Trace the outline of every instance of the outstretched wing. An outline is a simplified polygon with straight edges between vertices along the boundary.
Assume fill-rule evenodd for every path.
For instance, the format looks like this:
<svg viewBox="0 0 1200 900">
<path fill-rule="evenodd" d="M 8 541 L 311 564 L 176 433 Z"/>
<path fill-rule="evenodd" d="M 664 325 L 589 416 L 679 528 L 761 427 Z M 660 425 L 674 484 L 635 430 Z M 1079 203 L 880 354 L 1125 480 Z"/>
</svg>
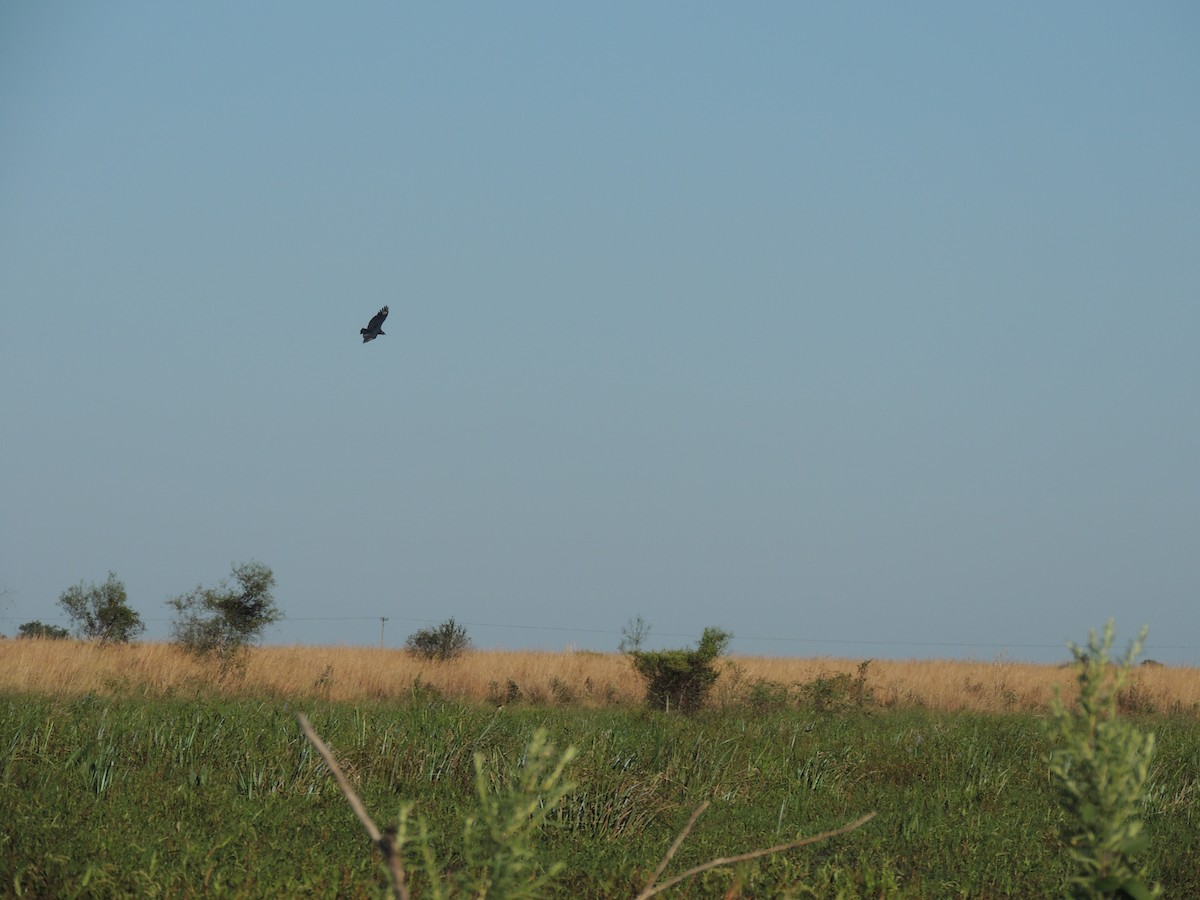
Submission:
<svg viewBox="0 0 1200 900">
<path fill-rule="evenodd" d="M 382 334 L 382 325 L 388 314 L 388 307 L 384 306 L 370 321 L 367 327 L 359 330 L 364 343 L 374 340 L 378 336 Z"/>
<path fill-rule="evenodd" d="M 377 333 L 381 328 L 383 323 L 388 315 L 388 307 L 384 305 L 370 321 L 368 328 L 369 332 Z"/>
</svg>

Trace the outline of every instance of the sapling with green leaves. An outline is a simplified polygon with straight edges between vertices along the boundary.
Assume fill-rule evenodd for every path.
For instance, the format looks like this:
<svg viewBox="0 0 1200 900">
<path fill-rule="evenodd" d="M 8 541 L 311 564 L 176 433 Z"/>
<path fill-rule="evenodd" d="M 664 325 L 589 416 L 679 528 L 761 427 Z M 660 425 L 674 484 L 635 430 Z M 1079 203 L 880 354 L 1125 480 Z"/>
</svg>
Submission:
<svg viewBox="0 0 1200 900">
<path fill-rule="evenodd" d="M 649 651 L 640 649 L 641 639 L 629 642 L 625 652 L 631 657 L 635 670 L 647 684 L 646 701 L 651 707 L 668 711 L 695 712 L 702 707 L 719 674 L 716 663 L 732 639 L 732 634 L 720 628 L 706 627 L 696 649 Z"/>
<path fill-rule="evenodd" d="M 1052 702 L 1051 732 L 1057 744 L 1047 757 L 1052 781 L 1065 817 L 1061 827 L 1076 869 L 1071 881 L 1072 896 L 1083 898 L 1117 897 L 1148 898 L 1159 895 L 1159 886 L 1148 886 L 1145 868 L 1134 860 L 1149 844 L 1140 816 L 1155 741 L 1153 733 L 1143 732 L 1117 715 L 1117 698 L 1143 645 L 1147 630 L 1144 626 L 1117 666 L 1108 663 L 1115 632 L 1113 620 L 1108 621 L 1100 638 L 1090 629 L 1087 648 L 1070 643 L 1079 686 L 1078 705 L 1070 709 L 1057 694 Z"/>
<path fill-rule="evenodd" d="M 415 844 L 424 880 L 424 889 L 433 900 L 461 897 L 529 898 L 542 896 L 550 881 L 566 866 L 559 861 L 544 869 L 538 863 L 534 843 L 547 818 L 575 786 L 563 778 L 565 768 L 577 754 L 573 747 L 558 754 L 549 742 L 546 730 L 537 729 L 531 736 L 522 756 L 519 772 L 511 785 L 492 788 L 481 752 L 474 755 L 475 779 L 479 807 L 464 820 L 462 847 L 463 867 L 451 870 L 444 867 L 437 859 L 425 820 L 411 817 L 412 804 L 402 806 L 394 838 L 397 853 L 402 852 L 407 844 Z"/>
<path fill-rule="evenodd" d="M 533 733 L 525 750 L 513 784 L 495 789 L 490 785 L 481 752 L 474 755 L 475 780 L 479 804 L 477 812 L 467 817 L 464 824 L 463 855 L 466 864 L 460 889 L 471 896 L 520 897 L 538 897 L 547 885 L 565 866 L 560 860 L 542 871 L 538 865 L 534 842 L 549 815 L 575 786 L 563 778 L 564 770 L 578 752 L 571 746 L 560 754 L 551 746 L 544 728 Z"/>
</svg>

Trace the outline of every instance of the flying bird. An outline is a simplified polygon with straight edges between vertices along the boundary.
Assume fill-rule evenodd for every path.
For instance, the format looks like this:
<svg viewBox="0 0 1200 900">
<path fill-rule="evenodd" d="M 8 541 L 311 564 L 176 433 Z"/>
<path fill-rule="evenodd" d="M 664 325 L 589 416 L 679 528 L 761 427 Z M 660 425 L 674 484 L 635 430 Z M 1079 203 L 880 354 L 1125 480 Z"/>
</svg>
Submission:
<svg viewBox="0 0 1200 900">
<path fill-rule="evenodd" d="M 359 330 L 364 343 L 374 340 L 378 336 L 386 334 L 382 330 L 382 325 L 388 314 L 388 308 L 385 304 L 370 321 L 367 327 Z"/>
</svg>

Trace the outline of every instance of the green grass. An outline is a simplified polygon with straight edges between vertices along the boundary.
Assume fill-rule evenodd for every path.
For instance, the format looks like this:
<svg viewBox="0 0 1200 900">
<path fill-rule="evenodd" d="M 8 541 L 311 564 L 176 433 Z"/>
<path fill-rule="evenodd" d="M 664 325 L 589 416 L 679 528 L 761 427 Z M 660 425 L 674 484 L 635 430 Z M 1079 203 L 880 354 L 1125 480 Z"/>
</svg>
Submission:
<svg viewBox="0 0 1200 900">
<path fill-rule="evenodd" d="M 1038 717 L 899 711 L 729 711 L 687 717 L 636 710 L 510 707 L 502 711 L 436 701 L 420 705 L 306 703 L 305 712 L 339 759 L 380 827 L 394 822 L 405 800 L 429 823 L 440 861 L 456 866 L 463 819 L 476 808 L 472 754 L 482 752 L 489 777 L 497 786 L 512 778 L 533 730 L 545 726 L 556 746 L 577 746 L 579 755 L 566 774 L 577 787 L 550 816 L 538 846 L 543 867 L 562 859 L 567 868 L 555 883 L 560 896 L 633 896 L 694 810 L 704 800 L 712 801 L 667 872 L 830 829 L 874 809 L 879 815 L 860 830 L 825 843 L 703 874 L 670 896 L 720 896 L 736 883 L 747 896 L 1061 896 L 1071 875 L 1045 761 L 1047 741 Z M 128 698 L 57 700 L 22 695 L 0 697 L 0 883 L 8 896 L 377 896 L 387 887 L 386 873 L 318 756 L 301 735 L 292 710 L 275 702 Z M 1148 787 L 1149 874 L 1171 896 L 1200 896 L 1200 722 L 1180 717 L 1138 721 L 1157 734 L 1158 748 Z"/>
</svg>

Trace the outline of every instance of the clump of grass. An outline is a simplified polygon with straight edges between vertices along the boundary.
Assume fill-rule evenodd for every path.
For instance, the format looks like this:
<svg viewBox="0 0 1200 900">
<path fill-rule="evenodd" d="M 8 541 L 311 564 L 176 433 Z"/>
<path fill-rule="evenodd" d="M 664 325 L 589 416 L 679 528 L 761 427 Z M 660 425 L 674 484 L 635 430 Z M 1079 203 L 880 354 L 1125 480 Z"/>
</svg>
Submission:
<svg viewBox="0 0 1200 900">
<path fill-rule="evenodd" d="M 523 698 L 522 690 L 516 681 L 509 678 L 502 687 L 498 681 L 493 680 L 489 682 L 486 701 L 489 705 L 500 706 L 510 705 L 520 702 Z"/>
<path fill-rule="evenodd" d="M 751 708 L 758 712 L 774 711 L 785 708 L 789 702 L 789 691 L 786 685 L 760 678 L 751 685 L 746 696 L 746 701 Z"/>
<path fill-rule="evenodd" d="M 577 695 L 575 689 L 566 681 L 556 676 L 552 676 L 550 680 L 550 692 L 555 702 L 560 705 L 568 705 L 577 701 Z"/>
</svg>

